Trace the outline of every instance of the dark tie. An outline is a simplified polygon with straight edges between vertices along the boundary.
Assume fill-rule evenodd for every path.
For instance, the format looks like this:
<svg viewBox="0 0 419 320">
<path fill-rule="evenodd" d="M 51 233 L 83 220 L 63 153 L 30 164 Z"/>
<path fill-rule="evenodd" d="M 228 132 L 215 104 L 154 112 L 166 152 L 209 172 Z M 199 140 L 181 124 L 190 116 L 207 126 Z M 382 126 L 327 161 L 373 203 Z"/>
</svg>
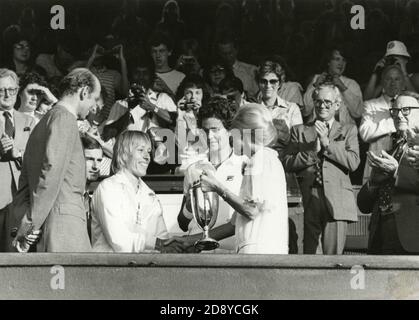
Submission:
<svg viewBox="0 0 419 320">
<path fill-rule="evenodd" d="M 379 209 L 381 214 L 386 214 L 391 213 L 393 208 L 392 197 L 392 193 L 394 186 L 395 180 L 396 179 L 392 178 L 387 182 L 379 189 L 378 204 Z M 393 147 L 390 153 L 396 160 L 400 163 L 406 143 L 406 137 L 402 134 L 397 132 L 392 135 Z"/>
<path fill-rule="evenodd" d="M 319 187 L 323 186 L 322 168 L 324 160 L 324 152 L 325 150 L 322 145 L 320 152 L 319 150 L 318 154 L 319 161 L 316 163 L 315 168 L 315 180 L 313 186 L 315 187 Z M 328 130 L 328 137 L 330 133 L 330 126 L 328 122 L 325 122 L 326 126 Z"/>
<path fill-rule="evenodd" d="M 4 110 L 3 115 L 5 119 L 5 132 L 10 138 L 14 138 L 15 134 L 15 129 L 12 120 L 12 116 L 9 111 L 5 111 Z"/>
</svg>

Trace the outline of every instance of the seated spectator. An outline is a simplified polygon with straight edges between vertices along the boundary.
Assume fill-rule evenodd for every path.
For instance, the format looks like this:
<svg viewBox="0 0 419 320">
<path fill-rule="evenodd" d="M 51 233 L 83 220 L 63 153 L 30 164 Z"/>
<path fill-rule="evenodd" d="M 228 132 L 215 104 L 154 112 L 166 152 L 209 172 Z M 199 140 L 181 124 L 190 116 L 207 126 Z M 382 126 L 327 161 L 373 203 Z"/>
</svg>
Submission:
<svg viewBox="0 0 419 320">
<path fill-rule="evenodd" d="M 86 67 L 90 69 L 98 78 L 102 86 L 106 89 L 107 95 L 105 102 L 105 106 L 102 111 L 104 119 L 107 118 L 114 103 L 116 95 L 122 96 L 124 97 L 128 95 L 129 85 L 128 81 L 127 66 L 122 45 L 116 45 L 110 48 L 105 49 L 96 43 L 93 49 L 92 54 L 88 60 Z M 116 55 L 120 65 L 121 74 L 119 71 L 111 69 L 110 67 L 115 57 L 114 55 Z"/>
<path fill-rule="evenodd" d="M 235 194 L 239 194 L 242 181 L 242 168 L 245 164 L 247 158 L 244 156 L 235 155 L 230 144 L 230 135 L 229 131 L 231 123 L 236 111 L 226 99 L 221 97 L 212 97 L 205 106 L 199 110 L 198 117 L 199 127 L 205 131 L 209 150 L 208 159 L 216 169 L 215 179 L 223 182 L 226 188 Z M 230 222 L 235 209 L 221 198 L 219 200 L 217 219 L 213 229 L 224 224 L 226 235 L 232 236 L 220 241 L 220 249 L 213 250 L 217 253 L 234 253 L 235 243 L 234 231 L 235 227 Z M 185 196 L 184 205 L 178 216 L 179 227 L 184 231 L 188 231 L 190 235 L 201 232 L 192 215 L 192 211 L 189 193 L 189 190 L 185 190 Z"/>
<path fill-rule="evenodd" d="M 245 95 L 243 87 L 243 84 L 240 79 L 234 76 L 224 78 L 219 85 L 221 95 L 227 98 L 230 103 L 234 103 L 236 111 L 238 111 L 240 107 L 241 107 L 249 103 L 245 99 Z"/>
<path fill-rule="evenodd" d="M 81 139 L 84 152 L 85 159 L 86 165 L 86 186 L 84 194 L 84 203 L 86 211 L 87 224 L 89 239 L 91 239 L 91 231 L 92 209 L 92 196 L 95 189 L 94 183 L 99 179 L 100 175 L 100 166 L 102 162 L 103 158 L 103 151 L 99 143 L 95 140 L 88 137 L 82 137 Z"/>
<path fill-rule="evenodd" d="M 183 73 L 171 68 L 169 65 L 169 58 L 172 54 L 172 48 L 171 41 L 163 35 L 156 33 L 151 38 L 149 43 L 151 56 L 153 60 L 155 72 L 157 76 L 153 89 L 157 91 L 164 92 L 174 97 L 176 93 L 181 82 L 185 76 Z"/>
<path fill-rule="evenodd" d="M 55 52 L 51 54 L 47 53 L 42 53 L 38 55 L 35 61 L 36 64 L 44 69 L 46 73 L 46 77 L 49 82 L 58 83 L 61 78 L 69 72 L 72 66 L 76 59 L 79 48 L 79 44 L 78 40 L 75 35 L 70 32 L 65 31 L 64 34 L 60 34 L 55 40 L 57 42 Z"/>
<path fill-rule="evenodd" d="M 369 151 L 378 152 L 383 149 L 382 143 L 387 143 L 384 137 L 396 131 L 393 119 L 392 119 L 389 111 L 398 95 L 405 89 L 405 79 L 401 70 L 397 65 L 387 66 L 382 72 L 381 83 L 384 92 L 378 98 L 369 100 L 364 102 L 364 110 L 359 130 L 361 139 L 369 144 Z M 371 169 L 367 161 L 364 170 L 363 183 L 368 181 Z"/>
<path fill-rule="evenodd" d="M 232 235 L 232 229 L 231 224 L 235 226 L 236 245 L 235 252 L 242 254 L 287 254 L 289 237 L 287 198 L 285 174 L 277 153 L 270 148 L 276 141 L 276 130 L 272 122 L 272 118 L 266 108 L 262 108 L 256 104 L 248 104 L 240 109 L 232 122 L 231 129 L 238 129 L 237 134 L 233 137 L 238 139 L 232 143 L 235 155 L 243 155 L 243 145 L 249 152 L 250 160 L 244 169 L 244 173 L 239 195 L 236 194 L 226 186 L 226 182 L 220 180 L 210 173 L 204 171 L 199 178 L 203 192 L 215 192 L 228 204 L 235 210 L 230 222 L 209 231 L 209 236 L 214 239 L 219 240 Z M 202 233 L 180 239 L 186 244 L 192 244 L 202 237 Z M 261 130 L 262 134 L 243 134 L 243 130 Z"/>
<path fill-rule="evenodd" d="M 285 154 L 283 163 L 286 171 L 295 172 L 302 178 L 301 189 L 303 197 L 304 215 L 304 236 L 303 241 L 305 254 L 315 254 L 320 249 L 319 241 L 321 237 L 321 246 L 324 254 L 342 254 L 345 246 L 347 223 L 357 221 L 357 209 L 352 187 L 348 173 L 355 171 L 360 163 L 357 130 L 356 126 L 352 124 L 342 124 L 334 118 L 341 103 L 341 97 L 339 89 L 333 85 L 322 84 L 313 93 L 313 100 L 315 104 L 316 121 L 306 125 L 299 125 L 291 128 L 291 139 Z"/>
<path fill-rule="evenodd" d="M 197 40 L 192 38 L 182 40 L 182 45 L 180 54 L 178 59 L 176 65 L 175 69 L 185 74 L 185 75 L 194 74 L 202 75 L 202 70 L 199 61 L 200 54 L 199 53 L 199 44 Z"/>
<path fill-rule="evenodd" d="M 19 91 L 18 95 L 20 103 L 18 109 L 21 112 L 31 116 L 35 119 L 36 123 L 43 117 L 46 113 L 57 101 L 57 99 L 51 92 L 47 87 L 47 83 L 36 73 L 26 73 L 21 77 Z"/>
<path fill-rule="evenodd" d="M 255 79 L 257 70 L 256 66 L 242 62 L 237 59 L 238 49 L 234 41 L 230 38 L 226 37 L 227 38 L 221 39 L 217 42 L 216 47 L 217 53 L 222 60 L 233 70 L 234 75 L 240 79 L 243 83 L 244 89 L 248 98 L 255 97 L 258 91 L 258 87 Z"/>
<path fill-rule="evenodd" d="M 274 122 L 274 124 L 278 131 L 278 138 L 280 142 L 286 144 L 289 138 L 289 131 L 292 127 L 303 123 L 303 121 L 300 110 L 298 105 L 284 100 L 278 95 L 278 90 L 281 85 L 282 81 L 283 70 L 278 63 L 270 61 L 266 61 L 259 67 L 258 79 L 260 91 L 258 98 L 259 103 L 267 107 L 270 112 Z"/>
<path fill-rule="evenodd" d="M 101 182 L 94 193 L 92 201 L 92 247 L 95 252 L 119 252 L 136 253 L 150 251 L 158 251 L 164 253 L 182 252 L 184 247 L 175 241 L 164 241 L 170 237 L 163 218 L 161 205 L 157 196 L 141 179 L 145 174 L 150 161 L 151 143 L 146 133 L 135 131 L 125 131 L 118 138 L 114 147 L 113 170 L 116 174 Z"/>
<path fill-rule="evenodd" d="M 10 28 L 6 29 L 4 33 L 5 53 L 4 61 L 7 68 L 16 72 L 19 77 L 29 72 L 36 72 L 42 75 L 45 75 L 45 70 L 41 67 L 35 65 L 34 60 L 34 50 L 33 45 L 29 37 L 23 34 L 18 26 L 11 26 L 16 28 Z"/>
<path fill-rule="evenodd" d="M 368 248 L 370 254 L 398 255 L 409 254 L 419 254 L 419 227 L 418 204 L 417 200 L 419 193 L 418 187 L 419 181 L 419 172 L 410 166 L 407 157 L 406 151 L 408 147 L 407 140 L 407 131 L 419 125 L 419 103 L 416 95 L 406 92 L 398 96 L 390 110 L 396 132 L 381 138 L 386 140 L 381 144 L 383 148 L 374 152 L 370 151 L 368 155 L 369 165 L 373 168 L 368 181 L 361 189 L 357 198 L 360 211 L 364 213 L 372 213 L 369 230 L 370 230 Z"/>
<path fill-rule="evenodd" d="M 234 76 L 232 70 L 223 62 L 219 59 L 216 58 L 211 60 L 205 68 L 203 75 L 206 83 L 206 87 L 208 92 L 211 97 L 216 94 L 220 94 L 220 89 L 219 87 L 220 83 L 224 78 Z"/>
<path fill-rule="evenodd" d="M 314 89 L 323 83 L 328 82 L 334 84 L 340 91 L 342 98 L 342 103 L 337 114 L 340 123 L 344 124 L 348 123 L 355 124 L 355 120 L 361 117 L 363 109 L 362 101 L 362 93 L 359 85 L 355 80 L 342 76 L 346 69 L 347 57 L 344 51 L 339 48 L 334 48 L 326 52 L 323 65 L 322 64 L 323 73 L 314 75 L 314 76 L 304 95 L 304 108 L 303 117 L 309 120 L 313 115 L 313 110 L 314 106 L 312 96 Z"/>
<path fill-rule="evenodd" d="M 364 90 L 364 100 L 368 100 L 373 99 L 379 97 L 383 90 L 382 83 L 379 79 L 383 77 L 382 72 L 384 68 L 393 65 L 397 65 L 402 72 L 404 82 L 407 90 L 412 91 L 416 91 L 411 78 L 407 71 L 407 64 L 409 61 L 411 56 L 408 52 L 406 47 L 403 42 L 397 41 L 396 40 L 388 42 L 386 52 L 383 58 L 380 59 L 376 64 L 372 73 Z"/>
</svg>

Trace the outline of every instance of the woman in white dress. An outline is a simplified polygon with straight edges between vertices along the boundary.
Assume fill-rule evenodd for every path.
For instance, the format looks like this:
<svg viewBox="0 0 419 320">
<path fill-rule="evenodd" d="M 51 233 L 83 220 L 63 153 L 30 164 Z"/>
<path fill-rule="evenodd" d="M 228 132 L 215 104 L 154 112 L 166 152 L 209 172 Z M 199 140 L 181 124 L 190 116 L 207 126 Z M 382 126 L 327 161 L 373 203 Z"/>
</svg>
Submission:
<svg viewBox="0 0 419 320">
<path fill-rule="evenodd" d="M 251 254 L 288 254 L 288 212 L 285 174 L 281 163 L 278 158 L 277 152 L 270 148 L 277 140 L 277 132 L 272 122 L 272 118 L 268 109 L 257 104 L 248 104 L 241 108 L 232 123 L 233 147 L 235 154 L 240 155 L 246 154 L 250 159 L 244 170 L 242 183 L 239 195 L 233 193 L 212 175 L 205 172 L 201 175 L 201 186 L 204 192 L 215 192 L 225 200 L 235 211 L 230 222 L 235 225 L 236 245 L 236 253 Z M 210 231 L 210 237 L 219 240 L 224 238 L 223 225 Z M 195 235 L 183 239 L 191 244 L 201 236 Z"/>
<path fill-rule="evenodd" d="M 124 131 L 118 138 L 114 147 L 112 166 L 115 174 L 101 182 L 93 195 L 92 204 L 93 209 L 92 218 L 92 246 L 95 252 L 128 252 L 132 253 L 156 251 L 165 252 L 182 252 L 183 248 L 180 244 L 169 239 L 169 235 L 162 214 L 162 207 L 156 195 L 141 179 L 145 174 L 150 161 L 151 143 L 146 133 L 135 131 Z"/>
</svg>

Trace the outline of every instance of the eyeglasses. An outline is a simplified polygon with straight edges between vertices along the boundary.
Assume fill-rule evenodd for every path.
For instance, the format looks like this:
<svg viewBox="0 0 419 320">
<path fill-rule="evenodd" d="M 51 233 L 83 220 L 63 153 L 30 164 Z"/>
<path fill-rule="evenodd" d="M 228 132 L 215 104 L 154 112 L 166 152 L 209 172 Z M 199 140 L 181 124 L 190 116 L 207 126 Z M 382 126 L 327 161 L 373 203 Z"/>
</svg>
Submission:
<svg viewBox="0 0 419 320">
<path fill-rule="evenodd" d="M 210 69 L 210 73 L 223 72 L 225 71 L 224 67 L 215 67 Z"/>
<path fill-rule="evenodd" d="M 324 100 L 318 99 L 314 101 L 315 106 L 318 107 L 322 106 L 322 105 L 326 106 L 326 108 L 330 109 L 332 106 L 334 102 L 329 100 Z"/>
<path fill-rule="evenodd" d="M 29 45 L 21 44 L 16 44 L 15 43 L 14 48 L 20 50 L 26 49 L 30 49 L 30 46 Z"/>
<path fill-rule="evenodd" d="M 0 88 L 0 97 L 4 96 L 7 91 L 7 94 L 13 96 L 17 94 L 18 90 L 18 88 Z"/>
<path fill-rule="evenodd" d="M 272 85 L 273 86 L 279 83 L 279 79 L 269 79 L 271 80 L 264 79 L 260 79 L 259 82 L 261 85 L 266 86 L 268 85 L 268 83 Z"/>
<path fill-rule="evenodd" d="M 413 109 L 419 109 L 419 107 L 403 107 L 401 108 L 390 108 L 389 110 L 392 117 L 396 117 L 400 114 L 398 113 L 401 112 L 403 116 L 408 116 L 410 113 L 412 108 Z"/>
</svg>

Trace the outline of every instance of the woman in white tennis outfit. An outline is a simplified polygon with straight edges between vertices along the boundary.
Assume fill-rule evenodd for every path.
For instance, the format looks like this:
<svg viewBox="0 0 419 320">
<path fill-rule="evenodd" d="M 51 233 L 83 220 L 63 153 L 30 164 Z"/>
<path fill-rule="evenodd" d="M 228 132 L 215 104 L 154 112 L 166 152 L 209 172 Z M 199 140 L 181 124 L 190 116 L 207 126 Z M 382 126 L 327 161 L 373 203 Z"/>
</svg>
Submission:
<svg viewBox="0 0 419 320">
<path fill-rule="evenodd" d="M 248 104 L 240 109 L 232 123 L 233 146 L 235 154 L 240 155 L 246 154 L 250 159 L 244 170 L 242 183 L 239 195 L 234 194 L 212 175 L 205 172 L 201 175 L 201 185 L 204 192 L 217 192 L 235 211 L 230 222 L 235 225 L 236 249 L 238 253 L 249 254 L 288 254 L 288 215 L 286 185 L 285 173 L 276 151 L 270 148 L 277 141 L 277 132 L 272 122 L 272 118 L 268 109 L 260 104 Z M 222 225 L 210 231 L 210 237 L 219 240 L 225 237 Z M 199 235 L 188 237 L 192 243 Z"/>
</svg>

